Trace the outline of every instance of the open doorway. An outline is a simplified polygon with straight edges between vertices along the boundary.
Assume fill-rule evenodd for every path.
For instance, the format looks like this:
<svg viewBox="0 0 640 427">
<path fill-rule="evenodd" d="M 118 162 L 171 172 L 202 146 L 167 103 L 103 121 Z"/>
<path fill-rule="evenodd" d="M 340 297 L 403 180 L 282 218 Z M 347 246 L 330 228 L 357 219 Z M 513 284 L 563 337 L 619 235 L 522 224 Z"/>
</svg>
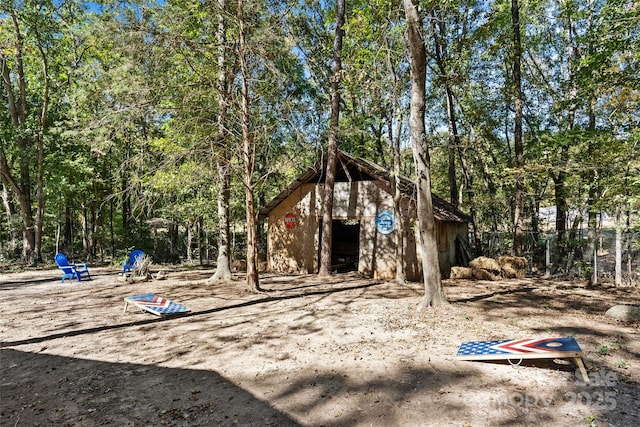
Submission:
<svg viewBox="0 0 640 427">
<path fill-rule="evenodd" d="M 358 220 L 332 220 L 332 265 L 331 270 L 341 272 L 354 271 L 358 271 L 359 247 L 360 223 Z"/>
</svg>

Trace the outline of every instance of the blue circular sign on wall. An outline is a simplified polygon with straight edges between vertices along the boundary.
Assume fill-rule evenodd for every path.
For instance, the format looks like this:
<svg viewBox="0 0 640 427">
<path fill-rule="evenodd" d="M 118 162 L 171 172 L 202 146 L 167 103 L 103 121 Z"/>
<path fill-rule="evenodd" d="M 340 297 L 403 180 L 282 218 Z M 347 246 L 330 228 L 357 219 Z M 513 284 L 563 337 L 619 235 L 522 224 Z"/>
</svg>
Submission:
<svg viewBox="0 0 640 427">
<path fill-rule="evenodd" d="M 385 210 L 378 213 L 375 221 L 378 232 L 382 234 L 390 234 L 394 229 L 394 218 L 393 213 Z"/>
</svg>

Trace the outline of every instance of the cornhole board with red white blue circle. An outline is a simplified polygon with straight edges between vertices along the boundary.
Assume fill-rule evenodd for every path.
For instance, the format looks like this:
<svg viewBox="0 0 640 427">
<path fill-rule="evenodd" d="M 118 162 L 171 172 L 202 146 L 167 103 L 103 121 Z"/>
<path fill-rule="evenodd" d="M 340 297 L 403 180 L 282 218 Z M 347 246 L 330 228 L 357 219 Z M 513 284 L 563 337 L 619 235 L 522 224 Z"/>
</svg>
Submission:
<svg viewBox="0 0 640 427">
<path fill-rule="evenodd" d="M 460 360 L 507 360 L 513 365 L 518 365 L 524 359 L 561 358 L 573 358 L 580 369 L 585 382 L 590 382 L 581 357 L 583 352 L 580 347 L 573 337 L 556 338 L 482 341 L 477 341 L 463 342 L 460 346 L 456 358 Z M 519 361 L 514 364 L 512 360 Z"/>
<path fill-rule="evenodd" d="M 178 304 L 153 294 L 143 294 L 141 295 L 125 297 L 124 300 L 125 303 L 124 312 L 126 312 L 129 303 L 133 304 L 143 310 L 162 317 L 179 315 L 187 313 L 190 311 L 185 305 Z"/>
</svg>

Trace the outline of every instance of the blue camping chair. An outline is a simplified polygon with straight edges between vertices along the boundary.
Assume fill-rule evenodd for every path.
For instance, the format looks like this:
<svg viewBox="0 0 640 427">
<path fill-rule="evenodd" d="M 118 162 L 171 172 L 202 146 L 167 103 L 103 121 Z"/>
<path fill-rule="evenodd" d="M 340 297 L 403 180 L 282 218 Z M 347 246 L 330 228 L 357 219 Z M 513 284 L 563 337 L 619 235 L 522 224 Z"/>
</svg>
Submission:
<svg viewBox="0 0 640 427">
<path fill-rule="evenodd" d="M 86 263 L 76 264 L 70 264 L 64 254 L 58 253 L 55 257 L 55 261 L 58 266 L 63 273 L 62 276 L 62 284 L 67 279 L 73 280 L 75 277 L 79 282 L 82 280 L 82 276 L 85 275 L 90 279 L 91 279 Z"/>
<path fill-rule="evenodd" d="M 144 258 L 145 254 L 142 250 L 136 250 L 138 249 L 131 251 L 128 258 L 123 264 L 123 274 L 130 270 L 134 268 L 136 261 L 139 258 Z"/>
</svg>

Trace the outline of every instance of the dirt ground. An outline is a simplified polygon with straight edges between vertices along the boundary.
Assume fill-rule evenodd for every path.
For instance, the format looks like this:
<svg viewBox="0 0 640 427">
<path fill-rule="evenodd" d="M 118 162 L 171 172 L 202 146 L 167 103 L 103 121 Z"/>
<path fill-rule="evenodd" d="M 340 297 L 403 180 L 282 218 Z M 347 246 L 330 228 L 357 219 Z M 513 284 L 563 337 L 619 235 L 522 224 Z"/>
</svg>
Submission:
<svg viewBox="0 0 640 427">
<path fill-rule="evenodd" d="M 57 269 L 0 275 L 0 425 L 5 426 L 234 426 L 519 426 L 637 426 L 640 418 L 640 324 L 618 322 L 603 315 L 610 306 L 622 303 L 640 305 L 640 288 L 586 288 L 583 283 L 530 279 L 497 282 L 444 281 L 450 305 L 417 313 L 416 308 L 422 294 L 420 284 L 397 285 L 342 273 L 323 280 L 313 276 L 261 276 L 264 294 L 246 293 L 244 279 L 212 284 L 207 282 L 213 269 L 167 269 L 167 279 L 138 283 L 119 283 L 117 268 L 91 268 L 92 280 L 62 284 Z M 573 336 L 581 346 L 591 382 L 586 384 L 571 360 L 524 361 L 516 368 L 505 362 L 456 360 L 457 348 L 465 341 Z M 191 308 L 190 315 L 164 319 L 131 307 L 124 313 L 123 297 L 151 292 Z"/>
</svg>

